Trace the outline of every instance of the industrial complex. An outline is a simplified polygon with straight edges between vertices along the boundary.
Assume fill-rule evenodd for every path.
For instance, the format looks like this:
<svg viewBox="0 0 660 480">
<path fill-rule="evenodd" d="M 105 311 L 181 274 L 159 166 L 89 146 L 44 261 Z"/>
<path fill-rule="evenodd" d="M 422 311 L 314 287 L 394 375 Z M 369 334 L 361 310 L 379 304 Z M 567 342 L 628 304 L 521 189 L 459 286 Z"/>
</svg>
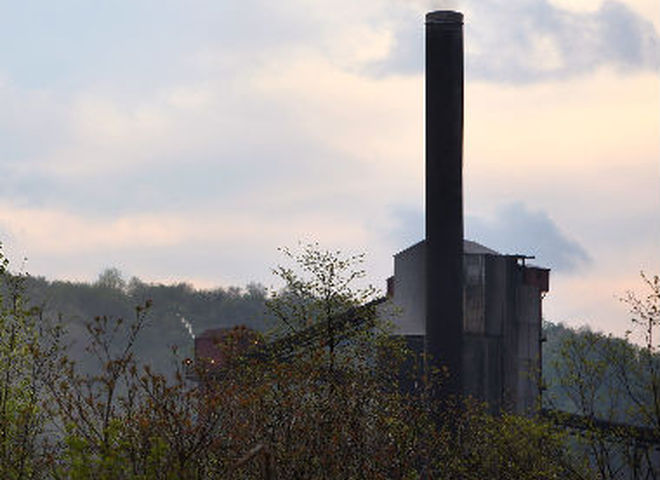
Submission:
<svg viewBox="0 0 660 480">
<path fill-rule="evenodd" d="M 397 335 L 405 336 L 408 345 L 424 359 L 424 368 L 444 369 L 449 373 L 443 382 L 443 395 L 468 395 L 487 403 L 493 412 L 504 411 L 528 415 L 538 410 L 541 378 L 542 300 L 549 287 L 549 270 L 529 265 L 527 256 L 501 254 L 475 242 L 464 240 L 462 175 L 463 167 L 463 14 L 451 11 L 436 11 L 426 15 L 426 238 L 394 255 L 394 275 L 387 280 L 387 297 L 376 302 L 378 315 L 392 321 Z M 207 357 L 219 364 L 223 363 L 220 353 L 212 350 L 226 333 L 222 329 L 206 332 L 196 339 L 196 358 Z M 289 349 L 292 343 L 308 341 L 315 333 L 299 332 L 284 341 L 275 342 Z M 347 322 L 349 318 L 344 314 L 338 321 Z"/>
</svg>

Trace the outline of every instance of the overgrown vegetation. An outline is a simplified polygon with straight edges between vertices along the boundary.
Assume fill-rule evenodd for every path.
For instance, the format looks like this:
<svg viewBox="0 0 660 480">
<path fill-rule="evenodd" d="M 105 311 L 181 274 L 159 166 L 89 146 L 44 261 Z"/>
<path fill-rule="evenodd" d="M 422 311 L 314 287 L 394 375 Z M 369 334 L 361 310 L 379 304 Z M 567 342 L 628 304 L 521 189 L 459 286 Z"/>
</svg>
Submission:
<svg viewBox="0 0 660 480">
<path fill-rule="evenodd" d="M 660 277 L 641 275 L 645 289 L 641 294 L 628 292 L 622 300 L 630 309 L 632 326 L 627 335 L 641 333 L 643 343 L 639 344 L 586 329 L 576 331 L 560 326 L 549 326 L 546 330 L 551 340 L 544 368 L 549 389 L 544 398 L 546 407 L 576 415 L 572 417 L 559 414 L 557 421 L 576 424 L 573 450 L 581 453 L 602 479 L 660 478 L 660 463 L 657 452 L 660 447 L 660 340 L 658 333 L 660 322 Z"/>
<path fill-rule="evenodd" d="M 2 478 L 125 479 L 280 478 L 468 479 L 621 478 L 612 474 L 614 455 L 603 459 L 598 445 L 611 442 L 589 431 L 580 438 L 548 419 L 488 414 L 485 407 L 466 398 L 439 405 L 428 393 L 431 385 L 441 378 L 417 377 L 420 388 L 410 391 L 400 388 L 409 351 L 374 314 L 374 289 L 353 286 L 362 278 L 361 257 L 348 257 L 311 245 L 297 252 L 284 251 L 289 264 L 274 270 L 287 286 L 270 294 L 255 286 L 243 291 L 197 292 L 185 286 L 167 287 L 123 281 L 117 271 L 107 271 L 93 286 L 50 284 L 74 297 L 82 291 L 123 308 L 85 323 L 86 349 L 71 351 L 59 325 L 51 325 L 41 296 L 32 308 L 25 289 L 45 280 L 10 273 L 4 257 L 0 271 L 2 306 L 0 313 L 0 470 Z M 653 345 L 638 349 L 621 340 L 554 327 L 561 335 L 550 335 L 557 355 L 553 364 L 560 381 L 550 391 L 564 391 L 564 407 L 595 418 L 603 412 L 649 425 L 654 421 L 656 351 Z M 147 323 L 159 321 L 159 300 L 173 306 L 184 297 L 176 313 L 195 318 L 208 300 L 243 306 L 261 320 L 265 302 L 279 325 L 267 345 L 261 342 L 245 346 L 245 329 L 237 327 L 226 335 L 220 347 L 229 351 L 222 369 L 202 362 L 192 368 L 180 356 L 155 368 L 136 355 L 146 343 Z M 627 374 L 630 409 L 622 415 L 619 402 L 603 410 L 601 394 L 617 372 Z M 657 278 L 647 282 L 656 292 L 640 303 L 634 295 L 627 298 L 635 314 L 654 328 L 657 324 Z M 612 345 L 620 363 L 600 364 L 596 344 Z M 167 342 L 164 324 L 159 325 L 159 342 Z M 182 335 L 188 335 L 175 315 L 173 323 Z M 128 312 L 128 301 L 138 306 Z"/>
</svg>

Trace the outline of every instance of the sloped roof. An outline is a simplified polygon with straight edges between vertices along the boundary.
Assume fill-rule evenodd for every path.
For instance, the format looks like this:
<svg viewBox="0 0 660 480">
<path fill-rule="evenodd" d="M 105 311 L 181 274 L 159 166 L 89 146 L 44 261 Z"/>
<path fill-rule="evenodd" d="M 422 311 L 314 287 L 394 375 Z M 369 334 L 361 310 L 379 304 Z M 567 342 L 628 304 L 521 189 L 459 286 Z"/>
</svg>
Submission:
<svg viewBox="0 0 660 480">
<path fill-rule="evenodd" d="M 486 254 L 495 255 L 501 255 L 500 253 L 483 245 L 476 242 L 470 240 L 464 239 L 463 246 L 463 250 L 464 254 L 475 254 L 482 255 Z M 425 244 L 426 240 L 422 240 L 406 248 L 395 254 L 396 256 L 413 249 L 418 248 Z"/>
<path fill-rule="evenodd" d="M 500 255 L 500 253 L 485 246 L 476 242 L 464 239 L 463 245 L 463 249 L 465 254 L 483 254 Z"/>
</svg>

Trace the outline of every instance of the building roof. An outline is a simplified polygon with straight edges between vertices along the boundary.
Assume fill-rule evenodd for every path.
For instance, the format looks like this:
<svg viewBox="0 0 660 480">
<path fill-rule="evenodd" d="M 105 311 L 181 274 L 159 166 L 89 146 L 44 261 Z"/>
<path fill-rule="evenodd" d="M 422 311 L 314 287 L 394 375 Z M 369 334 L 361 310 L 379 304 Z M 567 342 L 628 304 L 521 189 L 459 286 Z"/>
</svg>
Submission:
<svg viewBox="0 0 660 480">
<path fill-rule="evenodd" d="M 476 242 L 470 240 L 464 239 L 463 244 L 463 248 L 464 254 L 472 254 L 483 255 L 487 254 L 492 255 L 501 255 L 500 253 L 483 245 Z M 425 243 L 426 240 L 422 240 L 418 242 L 395 254 L 397 256 L 407 251 L 412 250 L 421 246 Z"/>
<path fill-rule="evenodd" d="M 485 246 L 476 242 L 464 239 L 463 246 L 464 254 L 484 254 L 497 255 L 501 255 L 500 253 Z"/>
</svg>

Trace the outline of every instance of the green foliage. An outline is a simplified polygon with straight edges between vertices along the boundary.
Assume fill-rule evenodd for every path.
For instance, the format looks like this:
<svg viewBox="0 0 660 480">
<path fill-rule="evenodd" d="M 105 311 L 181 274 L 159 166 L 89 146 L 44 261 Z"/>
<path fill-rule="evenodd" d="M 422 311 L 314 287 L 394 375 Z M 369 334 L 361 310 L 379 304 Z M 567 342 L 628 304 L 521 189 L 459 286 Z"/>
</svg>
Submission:
<svg viewBox="0 0 660 480">
<path fill-rule="evenodd" d="M 628 333 L 629 337 L 637 328 L 642 330 L 643 345 L 635 344 L 627 340 L 584 329 L 575 331 L 559 326 L 551 326 L 548 330 L 551 348 L 544 351 L 548 368 L 543 367 L 550 387 L 545 397 L 546 405 L 560 411 L 576 414 L 581 418 L 580 435 L 575 438 L 573 445 L 596 470 L 600 478 L 607 479 L 655 477 L 660 474 L 660 470 L 654 459 L 656 445 L 660 443 L 660 356 L 657 345 L 657 330 L 660 325 L 660 281 L 657 276 L 651 278 L 641 274 L 646 291 L 641 294 L 630 292 L 622 299 L 630 308 L 632 328 Z M 656 441 L 648 441 L 652 437 L 657 437 Z M 558 421 L 564 421 L 560 414 Z"/>
<path fill-rule="evenodd" d="M 356 288 L 355 284 L 365 276 L 365 272 L 361 267 L 364 260 L 364 255 L 343 256 L 341 252 L 321 249 L 318 244 L 306 244 L 297 253 L 286 248 L 279 249 L 293 266 L 279 266 L 272 272 L 286 284 L 281 290 L 272 291 L 267 306 L 286 333 L 297 332 L 316 323 L 326 324 L 339 315 L 343 314 L 349 309 L 364 305 L 375 298 L 376 290 L 371 286 Z"/>
<path fill-rule="evenodd" d="M 158 309 L 144 296 L 152 292 L 161 299 L 171 293 L 173 300 L 195 298 L 200 294 L 187 286 L 150 286 L 133 279 L 127 286 L 110 278 L 81 289 L 63 289 L 123 301 L 127 298 L 146 300 L 129 315 L 98 316 L 84 326 L 87 359 L 82 366 L 58 347 L 63 338 L 57 329 L 40 336 L 37 312 L 27 308 L 23 291 L 3 299 L 1 355 L 11 363 L 2 369 L 8 379 L 3 384 L 1 478 L 114 479 L 292 478 L 451 479 L 568 478 L 579 473 L 563 452 L 564 438 L 552 426 L 537 419 L 489 415 L 485 407 L 469 401 L 440 405 L 429 395 L 435 380 L 418 378 L 422 387 L 413 392 L 404 391 L 399 385 L 409 353 L 403 344 L 377 316 L 373 289 L 354 286 L 362 277 L 361 256 L 347 257 L 309 245 L 299 253 L 283 252 L 294 266 L 277 268 L 276 274 L 285 281 L 285 288 L 271 295 L 268 304 L 280 325 L 270 342 L 247 345 L 243 340 L 262 338 L 238 327 L 227 332 L 222 341 L 226 361 L 221 369 L 177 361 L 168 375 L 142 363 L 134 353 L 142 347 L 141 338 Z M 220 297 L 264 302 L 264 290 L 254 286 L 244 293 L 216 292 Z M 6 274 L 8 292 L 19 277 Z"/>
<path fill-rule="evenodd" d="M 587 470 L 581 467 L 565 452 L 567 435 L 551 423 L 541 419 L 524 417 L 508 414 L 494 416 L 488 413 L 485 405 L 478 404 L 468 399 L 457 407 L 447 409 L 443 413 L 443 421 L 440 428 L 441 449 L 434 463 L 436 474 L 433 478 L 451 479 L 456 478 L 467 479 L 530 479 L 591 478 Z"/>
<path fill-rule="evenodd" d="M 44 430 L 44 418 L 39 395 L 42 387 L 40 357 L 41 352 L 38 335 L 37 311 L 29 308 L 25 302 L 23 295 L 25 275 L 12 275 L 9 271 L 9 261 L 3 256 L 0 243 L 0 363 L 1 367 L 0 376 L 0 470 L 4 479 L 31 478 L 37 475 L 40 467 L 37 440 Z"/>
</svg>

